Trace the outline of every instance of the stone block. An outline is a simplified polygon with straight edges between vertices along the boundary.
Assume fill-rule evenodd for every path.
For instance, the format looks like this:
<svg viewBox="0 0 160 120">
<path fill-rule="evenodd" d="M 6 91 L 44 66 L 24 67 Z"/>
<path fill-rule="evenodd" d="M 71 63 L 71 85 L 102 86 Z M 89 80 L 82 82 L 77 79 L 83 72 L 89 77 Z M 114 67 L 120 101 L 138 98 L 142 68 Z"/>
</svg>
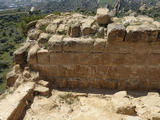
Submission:
<svg viewBox="0 0 160 120">
<path fill-rule="evenodd" d="M 54 35 L 49 39 L 48 43 L 49 49 L 48 47 L 49 51 L 58 52 L 62 52 L 62 44 L 63 36 L 58 35 Z"/>
<path fill-rule="evenodd" d="M 49 24 L 46 28 L 46 32 L 51 33 L 56 33 L 56 32 L 58 25 L 56 24 Z"/>
<path fill-rule="evenodd" d="M 43 44 L 47 43 L 50 37 L 50 35 L 46 33 L 41 33 L 37 41 L 39 42 L 37 43 Z"/>
<path fill-rule="evenodd" d="M 153 30 L 149 28 L 144 28 L 142 27 L 138 28 L 140 27 L 135 28 L 129 27 L 127 29 L 127 33 L 125 39 L 125 41 L 134 42 L 156 42 L 157 41 L 158 31 L 158 30 L 153 29 L 155 30 Z"/>
<path fill-rule="evenodd" d="M 14 52 L 14 62 L 17 64 L 21 64 L 22 65 L 26 64 L 27 61 L 26 61 L 28 53 L 28 50 L 31 44 L 27 42 L 28 43 L 23 43 L 25 44 Z"/>
<path fill-rule="evenodd" d="M 96 13 L 97 19 L 97 23 L 100 25 L 105 25 L 111 23 L 111 14 L 110 14 L 108 9 L 104 8 L 100 8 L 98 9 L 97 10 L 97 15 Z"/>
<path fill-rule="evenodd" d="M 104 52 L 104 51 L 106 44 L 107 40 L 105 39 L 95 39 L 93 50 L 93 52 L 97 52 L 95 53 L 100 52 Z"/>
<path fill-rule="evenodd" d="M 76 64 L 80 64 L 84 65 L 89 63 L 89 59 L 90 55 L 89 53 L 50 53 L 50 63 L 56 65 L 62 65 L 60 64 L 64 65 L 67 64 L 65 65 L 69 64 L 71 65 Z"/>
<path fill-rule="evenodd" d="M 64 38 L 63 41 L 63 51 L 66 52 L 90 52 L 93 48 L 94 40 L 90 38 L 85 39 L 83 38 Z"/>
<path fill-rule="evenodd" d="M 114 23 L 110 24 L 107 26 L 107 40 L 109 43 L 118 42 L 123 42 L 125 39 L 126 31 L 125 27 L 121 24 L 117 24 Z"/>
<path fill-rule="evenodd" d="M 36 45 L 33 45 L 30 49 L 28 53 L 27 62 L 27 63 L 31 65 L 36 64 L 37 64 L 37 52 L 40 48 L 38 44 L 34 44 Z"/>
<path fill-rule="evenodd" d="M 71 25 L 69 32 L 69 35 L 72 37 L 80 37 L 81 35 L 81 31 L 80 24 L 76 23 L 78 24 L 75 24 Z"/>
<path fill-rule="evenodd" d="M 43 65 L 51 63 L 50 62 L 50 58 L 48 50 L 44 49 L 42 49 L 38 51 L 37 54 L 38 60 L 38 64 L 43 64 Z"/>
</svg>

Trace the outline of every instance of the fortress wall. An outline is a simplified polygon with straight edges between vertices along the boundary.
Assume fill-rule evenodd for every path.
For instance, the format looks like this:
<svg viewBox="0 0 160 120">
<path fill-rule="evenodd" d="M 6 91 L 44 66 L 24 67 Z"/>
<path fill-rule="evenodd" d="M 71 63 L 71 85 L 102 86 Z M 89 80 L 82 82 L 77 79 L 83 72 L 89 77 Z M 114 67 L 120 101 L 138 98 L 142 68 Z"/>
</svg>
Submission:
<svg viewBox="0 0 160 120">
<path fill-rule="evenodd" d="M 54 85 L 58 87 L 83 88 L 95 88 L 118 89 L 122 90 L 125 89 L 141 89 L 146 90 L 159 89 L 160 87 L 160 42 L 158 39 L 158 31 L 143 32 L 131 33 L 124 30 L 119 29 L 109 31 L 107 38 L 103 39 L 97 38 L 96 39 L 90 38 L 62 38 L 61 41 L 58 41 L 61 36 L 54 35 L 49 41 L 49 50 L 39 50 L 36 55 L 36 63 L 30 65 L 40 72 L 41 77 L 47 79 L 54 81 Z"/>
</svg>

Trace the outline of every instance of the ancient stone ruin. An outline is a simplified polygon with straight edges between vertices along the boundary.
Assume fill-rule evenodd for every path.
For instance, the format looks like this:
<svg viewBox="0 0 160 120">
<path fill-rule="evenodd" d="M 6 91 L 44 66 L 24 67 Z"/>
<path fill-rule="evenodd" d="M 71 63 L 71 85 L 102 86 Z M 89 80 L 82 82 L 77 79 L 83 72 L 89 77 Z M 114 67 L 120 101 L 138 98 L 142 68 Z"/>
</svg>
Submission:
<svg viewBox="0 0 160 120">
<path fill-rule="evenodd" d="M 28 36 L 26 41 L 20 48 L 15 51 L 14 56 L 15 65 L 12 71 L 7 76 L 7 85 L 12 88 L 17 96 L 19 103 L 15 104 L 14 101 L 5 102 L 10 98 L 11 99 L 14 95 L 11 95 L 0 103 L 0 105 L 5 105 L 9 102 L 8 107 L 13 104 L 15 105 L 9 109 L 11 112 L 6 112 L 9 108 L 3 109 L 0 113 L 0 119 L 5 120 L 18 120 L 22 115 L 29 103 L 24 105 L 24 101 L 32 101 L 34 97 L 26 97 L 32 94 L 36 95 L 49 96 L 51 88 L 55 87 L 58 88 L 69 88 L 73 89 L 75 88 L 84 89 L 89 88 L 93 89 L 118 90 L 160 90 L 160 68 L 159 64 L 160 60 L 160 23 L 146 16 L 129 16 L 121 18 L 112 17 L 111 13 L 105 9 L 97 9 L 97 16 L 87 16 L 76 13 L 64 13 L 60 15 L 56 15 L 52 14 L 47 16 L 43 19 L 29 23 L 28 26 Z M 135 115 L 135 106 L 129 105 L 124 102 L 121 104 L 117 104 L 117 98 L 112 100 L 116 105 L 117 114 L 118 113 L 130 115 Z M 160 118 L 154 116 L 155 120 L 159 120 Z M 27 88 L 23 90 L 24 86 L 31 86 Z M 128 101 L 128 98 L 124 98 L 124 100 Z M 128 107 L 121 107 L 125 105 Z M 18 106 L 22 103 L 21 107 Z"/>
</svg>

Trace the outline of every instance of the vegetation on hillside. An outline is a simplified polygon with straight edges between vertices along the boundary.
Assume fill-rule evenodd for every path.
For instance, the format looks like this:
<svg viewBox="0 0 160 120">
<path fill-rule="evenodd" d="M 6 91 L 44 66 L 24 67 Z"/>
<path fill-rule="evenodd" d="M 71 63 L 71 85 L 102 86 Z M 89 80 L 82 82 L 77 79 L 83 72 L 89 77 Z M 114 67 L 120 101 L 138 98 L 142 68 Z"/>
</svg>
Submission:
<svg viewBox="0 0 160 120">
<path fill-rule="evenodd" d="M 13 54 L 14 52 L 25 39 L 26 36 L 25 36 L 24 32 L 26 28 L 28 23 L 31 21 L 43 18 L 44 16 L 45 15 L 37 14 L 30 15 L 26 12 L 8 11 L 9 12 L 5 11 L 4 12 L 0 12 L 0 94 L 4 92 L 6 85 L 6 80 L 5 78 L 6 74 L 13 65 Z"/>
<path fill-rule="evenodd" d="M 105 7 L 106 5 L 106 4 L 112 7 L 113 7 L 115 3 L 117 0 L 99 0 L 99 3 L 100 7 Z"/>
</svg>

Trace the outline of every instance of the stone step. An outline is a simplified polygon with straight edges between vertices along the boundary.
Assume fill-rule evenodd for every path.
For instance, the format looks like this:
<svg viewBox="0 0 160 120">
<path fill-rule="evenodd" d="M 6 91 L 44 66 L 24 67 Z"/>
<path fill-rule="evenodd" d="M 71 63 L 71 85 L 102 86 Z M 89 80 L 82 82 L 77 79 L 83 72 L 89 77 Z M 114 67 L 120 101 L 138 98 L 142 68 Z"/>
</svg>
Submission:
<svg viewBox="0 0 160 120">
<path fill-rule="evenodd" d="M 26 83 L 25 83 L 19 86 L 14 92 L 9 94 L 9 95 L 6 96 L 6 98 L 1 100 L 0 103 L 0 120 L 16 120 L 20 119 L 20 118 L 22 115 L 29 102 L 31 102 L 33 99 L 33 91 L 35 84 L 34 82 L 28 82 Z"/>
</svg>

